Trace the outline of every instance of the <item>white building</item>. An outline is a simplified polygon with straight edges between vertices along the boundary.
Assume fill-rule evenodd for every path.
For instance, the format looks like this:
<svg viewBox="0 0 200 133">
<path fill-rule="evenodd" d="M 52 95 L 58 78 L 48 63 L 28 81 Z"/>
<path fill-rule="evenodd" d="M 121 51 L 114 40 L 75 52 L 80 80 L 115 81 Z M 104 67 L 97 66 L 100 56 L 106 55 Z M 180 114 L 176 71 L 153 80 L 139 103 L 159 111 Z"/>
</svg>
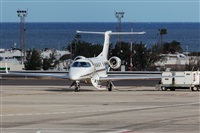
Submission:
<svg viewBox="0 0 200 133">
<path fill-rule="evenodd" d="M 173 70 L 173 69 L 178 70 L 184 70 L 186 65 L 188 65 L 191 60 L 193 59 L 197 62 L 199 59 L 200 61 L 199 57 L 193 56 L 187 56 L 183 54 L 177 53 L 175 54 L 163 54 L 164 58 L 165 57 L 163 61 L 156 62 L 155 65 L 156 66 L 163 69 L 170 68 Z"/>
<path fill-rule="evenodd" d="M 23 56 L 20 50 L 16 50 L 16 49 L 14 50 L 0 49 L 0 70 L 5 70 L 5 65 L 7 62 L 8 69 L 13 71 L 17 71 L 24 70 L 24 64 L 22 64 L 20 59 L 22 58 L 20 57 L 24 57 Z M 50 55 L 54 53 L 54 55 L 57 61 L 58 60 L 64 55 L 67 55 L 72 54 L 68 51 L 61 51 L 52 49 L 48 49 L 46 50 L 41 52 L 42 59 L 43 58 L 50 58 Z M 69 61 L 63 61 L 65 62 L 60 62 L 55 69 L 56 70 L 64 70 L 64 68 L 66 68 L 69 63 L 67 62 Z"/>
<path fill-rule="evenodd" d="M 22 58 L 20 57 L 24 55 L 21 55 L 21 51 L 17 50 L 12 50 L 0 49 L 0 59 L 1 57 L 0 64 L 0 70 L 5 70 L 5 64 L 7 64 L 9 70 L 16 71 L 25 69 L 24 68 L 24 64 L 20 63 L 22 62 L 18 60 L 18 59 Z"/>
</svg>

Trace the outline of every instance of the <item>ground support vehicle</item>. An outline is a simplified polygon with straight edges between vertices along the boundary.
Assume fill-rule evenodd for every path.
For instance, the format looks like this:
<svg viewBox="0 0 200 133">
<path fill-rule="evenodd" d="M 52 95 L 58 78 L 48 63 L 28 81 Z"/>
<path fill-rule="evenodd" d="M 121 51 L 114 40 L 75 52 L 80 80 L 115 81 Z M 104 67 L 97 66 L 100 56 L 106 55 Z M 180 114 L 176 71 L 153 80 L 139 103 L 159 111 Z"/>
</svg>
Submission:
<svg viewBox="0 0 200 133">
<path fill-rule="evenodd" d="M 180 72 L 164 72 L 163 71 L 162 76 L 164 76 L 161 80 L 156 86 L 156 89 L 166 91 L 169 89 L 169 90 L 174 91 L 177 89 L 190 89 L 192 91 L 199 91 L 200 89 L 200 71 L 184 71 Z M 170 77 L 167 77 L 168 76 Z"/>
</svg>

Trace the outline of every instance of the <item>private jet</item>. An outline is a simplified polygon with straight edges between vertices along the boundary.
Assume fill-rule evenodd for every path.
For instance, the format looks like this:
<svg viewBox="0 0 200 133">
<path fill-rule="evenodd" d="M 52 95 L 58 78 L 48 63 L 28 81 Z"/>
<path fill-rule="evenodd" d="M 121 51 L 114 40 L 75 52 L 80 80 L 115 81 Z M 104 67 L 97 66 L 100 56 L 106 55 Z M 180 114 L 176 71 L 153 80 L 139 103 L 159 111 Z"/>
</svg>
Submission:
<svg viewBox="0 0 200 133">
<path fill-rule="evenodd" d="M 102 32 L 79 31 L 77 31 L 77 33 L 82 34 L 99 34 L 104 35 L 104 40 L 103 49 L 102 51 L 97 57 L 87 58 L 83 56 L 77 56 L 72 63 L 70 67 L 68 75 L 52 74 L 47 74 L 43 73 L 39 74 L 29 73 L 20 73 L 8 72 L 8 70 L 5 71 L 8 73 L 17 75 L 34 76 L 54 77 L 68 79 L 72 81 L 72 83 L 70 87 L 74 86 L 74 91 L 79 91 L 80 89 L 80 82 L 83 82 L 91 84 L 97 89 L 100 90 L 106 90 L 111 91 L 114 87 L 114 85 L 112 81 L 123 80 L 145 79 L 156 78 L 163 78 L 160 76 L 144 76 L 124 75 L 111 75 L 107 74 L 109 68 L 116 69 L 118 69 L 121 65 L 121 59 L 118 57 L 114 56 L 109 59 L 108 60 L 108 55 L 110 40 L 111 35 L 130 35 L 134 34 L 143 35 L 147 33 L 145 32 L 114 32 L 110 31 Z M 103 83 L 107 83 L 105 84 L 103 86 Z"/>
</svg>

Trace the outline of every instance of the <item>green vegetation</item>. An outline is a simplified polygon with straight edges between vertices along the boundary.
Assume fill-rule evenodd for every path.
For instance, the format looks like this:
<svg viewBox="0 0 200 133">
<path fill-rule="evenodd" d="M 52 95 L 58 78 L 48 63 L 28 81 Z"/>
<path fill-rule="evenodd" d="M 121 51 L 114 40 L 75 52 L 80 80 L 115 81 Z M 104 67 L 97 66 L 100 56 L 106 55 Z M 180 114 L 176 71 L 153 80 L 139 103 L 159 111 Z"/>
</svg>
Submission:
<svg viewBox="0 0 200 133">
<path fill-rule="evenodd" d="M 161 53 L 166 54 L 170 54 L 168 53 L 175 54 L 177 52 L 182 53 L 182 49 L 180 45 L 180 42 L 174 41 L 173 41 L 169 43 L 167 42 L 163 44 L 163 52 Z"/>
<path fill-rule="evenodd" d="M 51 53 L 49 58 L 44 58 L 43 61 L 42 66 L 43 70 L 47 70 L 52 69 L 60 62 L 56 60 L 55 56 L 55 52 L 52 53 L 52 55 Z"/>
<path fill-rule="evenodd" d="M 186 63 L 185 70 L 189 71 L 193 70 L 192 71 L 194 70 L 198 70 L 200 67 L 200 58 L 196 59 L 194 58 L 192 58 L 189 60 L 189 64 L 187 64 Z"/>
<path fill-rule="evenodd" d="M 188 56 L 200 56 L 200 52 L 192 52 L 188 54 L 190 55 Z"/>
<path fill-rule="evenodd" d="M 103 47 L 101 44 L 94 44 L 81 40 L 81 35 L 78 34 L 77 33 L 71 43 L 69 43 L 67 48 L 71 53 L 72 54 L 71 58 L 74 59 L 76 56 L 81 55 L 87 57 L 93 57 L 97 56 L 97 54 L 101 52 Z"/>
<path fill-rule="evenodd" d="M 163 28 L 161 29 L 159 29 L 160 41 L 161 46 L 163 43 L 163 35 L 167 34 L 167 29 Z"/>
<path fill-rule="evenodd" d="M 130 58 L 129 60 L 130 54 L 130 43 L 126 42 L 122 42 L 120 43 L 115 43 L 117 44 L 113 46 L 113 44 L 111 45 L 109 49 L 110 51 L 108 59 L 109 58 L 113 56 L 116 56 L 120 58 L 122 60 L 122 64 L 125 65 L 129 62 Z"/>
<path fill-rule="evenodd" d="M 191 52 L 189 55 L 190 59 L 188 65 L 187 63 L 185 69 L 189 71 L 194 70 L 198 70 L 199 69 L 200 71 L 200 52 Z"/>
<path fill-rule="evenodd" d="M 25 66 L 25 69 L 28 70 L 42 70 L 40 69 L 46 70 L 53 69 L 60 63 L 58 62 L 63 62 L 65 60 L 70 59 L 69 55 L 64 55 L 59 58 L 61 59 L 56 59 L 55 52 L 54 50 L 52 53 L 51 55 L 50 53 L 50 57 L 42 58 L 41 53 L 41 51 L 39 50 L 33 49 L 32 51 L 32 49 L 27 51 L 26 61 L 24 62 Z"/>
<path fill-rule="evenodd" d="M 41 70 L 42 63 L 41 52 L 38 50 L 34 49 L 32 50 L 28 50 L 27 52 L 26 61 L 24 62 L 25 66 L 25 69 L 28 70 Z"/>
</svg>

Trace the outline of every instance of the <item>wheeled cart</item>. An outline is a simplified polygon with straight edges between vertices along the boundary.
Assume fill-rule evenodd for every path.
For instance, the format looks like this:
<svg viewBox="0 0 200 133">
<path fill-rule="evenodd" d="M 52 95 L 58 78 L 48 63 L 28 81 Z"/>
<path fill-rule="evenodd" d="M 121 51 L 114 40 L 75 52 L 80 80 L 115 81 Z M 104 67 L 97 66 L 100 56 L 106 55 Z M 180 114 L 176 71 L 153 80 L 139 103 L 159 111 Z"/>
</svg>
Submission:
<svg viewBox="0 0 200 133">
<path fill-rule="evenodd" d="M 163 77 L 160 82 L 156 85 L 156 89 L 166 91 L 169 89 L 169 90 L 174 91 L 177 89 L 190 89 L 192 91 L 199 91 L 200 89 L 200 72 L 198 71 L 185 71 L 181 72 L 163 72 L 162 75 Z"/>
</svg>

